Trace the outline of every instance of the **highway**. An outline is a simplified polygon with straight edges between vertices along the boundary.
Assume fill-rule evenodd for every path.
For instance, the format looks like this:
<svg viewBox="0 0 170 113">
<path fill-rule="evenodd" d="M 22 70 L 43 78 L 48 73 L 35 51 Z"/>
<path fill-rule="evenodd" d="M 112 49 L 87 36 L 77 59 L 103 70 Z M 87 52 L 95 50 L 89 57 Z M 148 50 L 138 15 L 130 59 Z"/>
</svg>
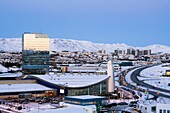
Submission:
<svg viewBox="0 0 170 113">
<path fill-rule="evenodd" d="M 127 82 L 125 78 L 126 74 L 125 72 L 122 72 L 122 76 L 125 76 L 123 77 L 122 77 L 124 81 L 126 84 L 121 84 L 124 85 L 124 86 L 129 88 L 132 89 L 137 89 L 142 92 L 144 92 L 147 90 L 137 87 L 140 86 L 147 88 L 148 90 L 147 92 L 155 97 L 155 99 L 159 97 L 159 96 L 163 97 L 170 98 L 170 93 L 170 91 L 165 89 L 160 88 L 152 86 L 152 85 L 145 83 L 141 80 L 138 79 L 137 76 L 140 76 L 140 72 L 145 69 L 150 67 L 152 66 L 144 66 L 146 67 L 142 67 L 138 69 L 136 69 L 130 76 L 132 77 L 130 77 L 132 81 L 138 85 L 138 86 L 136 86 L 137 85 L 132 85 L 132 84 Z M 158 91 L 150 91 L 152 90 L 156 90 Z M 169 94 L 163 94 L 165 93 L 169 93 Z M 132 70 L 127 70 L 130 71 Z M 150 88 L 151 90 L 149 90 Z M 164 93 L 162 93 L 163 91 Z"/>
</svg>

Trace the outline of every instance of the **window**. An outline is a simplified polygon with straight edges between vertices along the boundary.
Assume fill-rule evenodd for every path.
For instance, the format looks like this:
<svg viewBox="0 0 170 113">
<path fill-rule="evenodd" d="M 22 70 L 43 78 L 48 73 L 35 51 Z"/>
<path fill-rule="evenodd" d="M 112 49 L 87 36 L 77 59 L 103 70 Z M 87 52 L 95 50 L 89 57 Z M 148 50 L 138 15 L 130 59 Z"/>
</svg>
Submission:
<svg viewBox="0 0 170 113">
<path fill-rule="evenodd" d="M 162 113 L 162 109 L 161 108 L 159 113 Z"/>
<path fill-rule="evenodd" d="M 163 113 L 166 113 L 166 110 L 163 110 Z"/>
<path fill-rule="evenodd" d="M 156 111 L 156 106 L 152 107 L 151 106 L 151 111 L 154 112 Z"/>
<path fill-rule="evenodd" d="M 167 110 L 167 113 L 170 113 L 170 110 Z"/>
</svg>

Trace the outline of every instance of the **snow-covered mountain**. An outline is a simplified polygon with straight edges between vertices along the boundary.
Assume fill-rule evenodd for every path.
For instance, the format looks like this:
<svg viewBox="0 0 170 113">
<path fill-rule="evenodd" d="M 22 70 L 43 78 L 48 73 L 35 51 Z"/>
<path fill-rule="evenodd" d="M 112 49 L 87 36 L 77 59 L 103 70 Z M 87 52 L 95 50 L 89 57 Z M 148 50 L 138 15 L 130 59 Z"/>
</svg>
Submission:
<svg viewBox="0 0 170 113">
<path fill-rule="evenodd" d="M 20 38 L 0 38 L 0 51 L 16 52 L 18 52 L 22 51 L 22 39 Z"/>
<path fill-rule="evenodd" d="M 124 49 L 132 47 L 133 46 L 129 46 L 125 44 L 108 44 L 94 43 L 87 41 L 72 40 L 70 39 L 51 39 L 51 50 L 55 50 L 60 51 L 64 50 L 75 51 L 83 51 L 83 50 L 87 51 L 91 51 L 95 52 L 99 50 L 103 49 L 109 52 L 113 52 L 114 50 L 118 48 L 120 49 Z"/>
<path fill-rule="evenodd" d="M 142 48 L 144 49 L 150 49 L 155 53 L 170 53 L 170 47 L 168 46 L 161 45 L 157 44 L 155 44 L 153 45 L 148 46 Z"/>
<path fill-rule="evenodd" d="M 157 44 L 144 47 L 135 47 L 127 45 L 123 43 L 119 44 L 120 43 L 114 44 L 107 44 L 97 43 L 93 43 L 89 41 L 81 41 L 77 40 L 67 39 L 51 38 L 50 41 L 50 50 L 53 51 L 61 51 L 65 50 L 72 51 L 83 51 L 83 50 L 87 51 L 91 51 L 96 52 L 94 51 L 102 50 L 102 49 L 107 51 L 108 52 L 112 52 L 116 49 L 120 49 L 125 50 L 129 48 L 133 48 L 146 49 L 151 49 L 152 51 L 152 53 L 156 53 L 160 52 L 165 53 L 170 53 L 170 47 L 162 45 L 159 45 Z M 0 38 L 0 51 L 16 52 L 20 52 L 22 49 L 22 39 L 20 38 Z"/>
</svg>

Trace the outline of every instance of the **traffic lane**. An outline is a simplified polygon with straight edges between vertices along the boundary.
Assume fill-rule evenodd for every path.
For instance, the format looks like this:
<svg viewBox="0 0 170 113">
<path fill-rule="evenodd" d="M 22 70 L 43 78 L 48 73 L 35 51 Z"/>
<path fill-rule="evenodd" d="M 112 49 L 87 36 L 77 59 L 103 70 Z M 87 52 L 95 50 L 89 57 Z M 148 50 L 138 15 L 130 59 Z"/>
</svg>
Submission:
<svg viewBox="0 0 170 113">
<path fill-rule="evenodd" d="M 160 89 L 162 88 L 155 87 L 149 84 L 145 83 L 144 82 L 139 80 L 137 77 L 138 76 L 139 76 L 141 71 L 149 67 L 143 67 L 145 68 L 141 68 L 136 70 L 131 74 L 131 78 L 133 82 L 137 83 L 137 84 L 150 89 L 158 90 L 163 92 L 170 93 L 170 91 L 165 89 Z M 170 96 L 168 95 L 166 95 L 162 93 L 156 94 L 159 92 L 152 91 L 148 91 L 149 94 L 156 96 L 162 96 L 168 98 L 170 98 Z M 135 85 L 134 88 L 137 88 Z"/>
</svg>

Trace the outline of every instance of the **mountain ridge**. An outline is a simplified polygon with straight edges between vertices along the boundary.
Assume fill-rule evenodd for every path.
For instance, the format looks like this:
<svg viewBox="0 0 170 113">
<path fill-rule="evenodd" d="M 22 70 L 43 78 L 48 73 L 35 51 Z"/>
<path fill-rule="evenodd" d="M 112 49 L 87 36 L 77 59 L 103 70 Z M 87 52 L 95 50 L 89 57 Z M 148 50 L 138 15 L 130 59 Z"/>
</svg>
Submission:
<svg viewBox="0 0 170 113">
<path fill-rule="evenodd" d="M 127 50 L 125 49 L 131 48 L 143 50 L 147 49 L 151 49 L 152 53 L 170 53 L 170 47 L 168 46 L 157 44 L 150 45 L 143 47 L 138 47 L 130 46 L 124 43 L 109 44 L 99 43 L 94 43 L 89 41 L 75 40 L 70 39 L 54 38 L 50 38 L 50 50 L 53 51 L 61 51 L 65 50 L 70 51 L 86 51 L 95 52 L 102 49 L 107 51 L 108 52 L 112 52 L 116 49 Z M 0 38 L 0 51 L 15 52 L 21 52 L 22 50 L 22 38 Z"/>
</svg>

